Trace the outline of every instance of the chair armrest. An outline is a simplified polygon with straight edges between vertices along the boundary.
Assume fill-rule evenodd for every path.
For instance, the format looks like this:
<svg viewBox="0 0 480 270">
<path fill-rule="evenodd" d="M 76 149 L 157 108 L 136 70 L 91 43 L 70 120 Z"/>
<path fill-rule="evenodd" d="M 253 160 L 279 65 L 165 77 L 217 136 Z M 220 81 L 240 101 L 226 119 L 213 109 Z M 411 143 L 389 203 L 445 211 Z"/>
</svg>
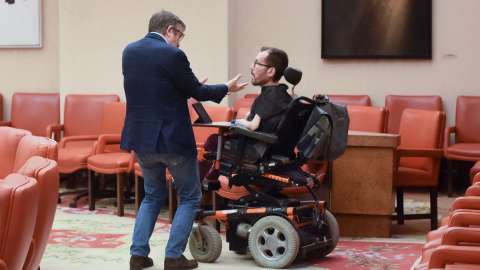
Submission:
<svg viewBox="0 0 480 270">
<path fill-rule="evenodd" d="M 473 196 L 480 196 L 480 186 L 478 185 L 473 185 L 469 187 L 468 187 L 465 194 L 466 197 Z"/>
<path fill-rule="evenodd" d="M 456 133 L 456 126 L 450 126 L 452 127 L 447 127 L 445 128 L 444 139 L 444 149 L 446 152 L 446 150 L 450 145 L 450 134 L 452 133 Z"/>
<path fill-rule="evenodd" d="M 70 142 L 77 141 L 86 141 L 90 140 L 94 141 L 98 140 L 99 135 L 80 135 L 76 136 L 71 136 L 63 137 L 58 144 L 59 148 L 65 148 L 66 144 Z"/>
<path fill-rule="evenodd" d="M 443 235 L 442 245 L 459 245 L 459 243 L 473 243 L 480 244 L 480 228 L 473 228 L 455 227 L 451 227 L 446 230 L 444 236 Z"/>
<path fill-rule="evenodd" d="M 463 227 L 476 226 L 480 226 L 480 216 L 479 212 L 473 211 L 462 211 L 458 210 L 460 211 L 455 211 L 451 216 L 448 225 L 448 227 Z"/>
<path fill-rule="evenodd" d="M 51 124 L 53 125 L 48 125 L 46 128 L 46 136 L 47 138 L 51 138 L 57 141 L 61 140 L 60 139 L 60 132 L 64 130 L 64 125 L 62 124 Z"/>
<path fill-rule="evenodd" d="M 7 121 L 0 121 L 0 126 L 11 126 L 11 122 Z"/>
<path fill-rule="evenodd" d="M 444 156 L 444 150 L 442 149 L 417 149 L 403 148 L 399 148 L 398 147 L 397 152 L 398 157 L 423 157 L 440 158 Z"/>
<path fill-rule="evenodd" d="M 464 246 L 454 246 L 444 245 L 436 248 L 433 252 L 430 259 L 429 264 L 429 269 L 436 268 L 444 268 L 448 264 L 456 263 L 479 264 L 480 262 L 480 257 L 477 255 L 480 254 L 480 247 Z"/>
<path fill-rule="evenodd" d="M 269 144 L 276 144 L 278 141 L 278 137 L 275 135 L 270 133 L 258 131 L 253 131 L 244 126 L 238 125 L 233 125 L 230 129 L 231 132 L 235 134 L 241 135 L 259 140 L 265 142 Z"/>
<path fill-rule="evenodd" d="M 121 134 L 103 134 L 98 137 L 95 154 L 101 154 L 105 152 L 105 146 L 111 144 L 119 144 L 121 140 Z"/>
<path fill-rule="evenodd" d="M 465 209 L 480 210 L 480 197 L 476 197 L 475 196 L 471 197 L 460 197 L 455 200 L 452 205 L 452 209 L 451 210 L 452 212 L 459 209 Z"/>
<path fill-rule="evenodd" d="M 475 185 L 479 185 L 480 183 L 480 174 L 477 173 L 472 180 L 472 186 Z"/>
</svg>

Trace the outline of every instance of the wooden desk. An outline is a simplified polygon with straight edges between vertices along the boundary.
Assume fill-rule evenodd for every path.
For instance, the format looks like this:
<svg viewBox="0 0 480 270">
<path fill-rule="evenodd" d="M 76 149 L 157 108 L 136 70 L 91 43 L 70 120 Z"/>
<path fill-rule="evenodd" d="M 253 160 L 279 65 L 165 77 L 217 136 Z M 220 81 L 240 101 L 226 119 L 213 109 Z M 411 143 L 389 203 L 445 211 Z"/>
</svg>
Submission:
<svg viewBox="0 0 480 270">
<path fill-rule="evenodd" d="M 394 212 L 393 179 L 397 169 L 396 162 L 396 150 L 400 143 L 400 135 L 349 131 L 346 151 L 343 155 L 332 163 L 332 178 L 330 200 L 331 210 L 338 222 L 340 229 L 340 237 L 381 237 L 386 238 L 390 237 L 391 216 Z"/>
</svg>

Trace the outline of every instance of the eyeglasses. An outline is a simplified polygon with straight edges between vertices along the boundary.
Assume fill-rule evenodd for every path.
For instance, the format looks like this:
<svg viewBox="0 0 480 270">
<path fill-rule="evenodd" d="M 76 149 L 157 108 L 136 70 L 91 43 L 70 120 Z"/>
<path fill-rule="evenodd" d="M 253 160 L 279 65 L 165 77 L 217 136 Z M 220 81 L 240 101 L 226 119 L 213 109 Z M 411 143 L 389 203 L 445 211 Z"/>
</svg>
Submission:
<svg viewBox="0 0 480 270">
<path fill-rule="evenodd" d="M 182 32 L 174 28 L 174 30 L 180 33 L 181 35 L 180 39 L 178 40 L 181 41 L 185 36 L 186 35 Z"/>
<path fill-rule="evenodd" d="M 256 65 L 264 66 L 269 68 L 272 67 L 272 66 L 260 63 L 255 60 L 254 63 L 254 67 L 255 69 Z"/>
</svg>

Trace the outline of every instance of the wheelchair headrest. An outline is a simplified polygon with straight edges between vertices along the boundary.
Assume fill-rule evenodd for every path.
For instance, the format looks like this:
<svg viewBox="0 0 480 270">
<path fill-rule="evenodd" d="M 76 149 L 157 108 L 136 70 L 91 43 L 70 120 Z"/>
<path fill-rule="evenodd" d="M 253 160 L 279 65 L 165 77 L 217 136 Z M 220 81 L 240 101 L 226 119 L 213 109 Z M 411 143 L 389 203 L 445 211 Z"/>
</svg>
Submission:
<svg viewBox="0 0 480 270">
<path fill-rule="evenodd" d="M 296 85 L 299 83 L 302 77 L 302 72 L 301 70 L 297 68 L 287 67 L 284 72 L 284 76 L 286 80 L 286 81 L 295 86 Z"/>
</svg>

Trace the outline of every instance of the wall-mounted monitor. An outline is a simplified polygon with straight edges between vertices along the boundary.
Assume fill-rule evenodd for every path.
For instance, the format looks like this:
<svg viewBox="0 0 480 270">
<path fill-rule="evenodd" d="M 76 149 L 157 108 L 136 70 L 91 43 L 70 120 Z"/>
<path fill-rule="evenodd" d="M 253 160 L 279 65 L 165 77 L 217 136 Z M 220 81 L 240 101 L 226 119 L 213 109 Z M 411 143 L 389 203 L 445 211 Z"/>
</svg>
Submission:
<svg viewBox="0 0 480 270">
<path fill-rule="evenodd" d="M 322 58 L 327 59 L 432 59 L 432 0 L 322 0 Z"/>
</svg>

